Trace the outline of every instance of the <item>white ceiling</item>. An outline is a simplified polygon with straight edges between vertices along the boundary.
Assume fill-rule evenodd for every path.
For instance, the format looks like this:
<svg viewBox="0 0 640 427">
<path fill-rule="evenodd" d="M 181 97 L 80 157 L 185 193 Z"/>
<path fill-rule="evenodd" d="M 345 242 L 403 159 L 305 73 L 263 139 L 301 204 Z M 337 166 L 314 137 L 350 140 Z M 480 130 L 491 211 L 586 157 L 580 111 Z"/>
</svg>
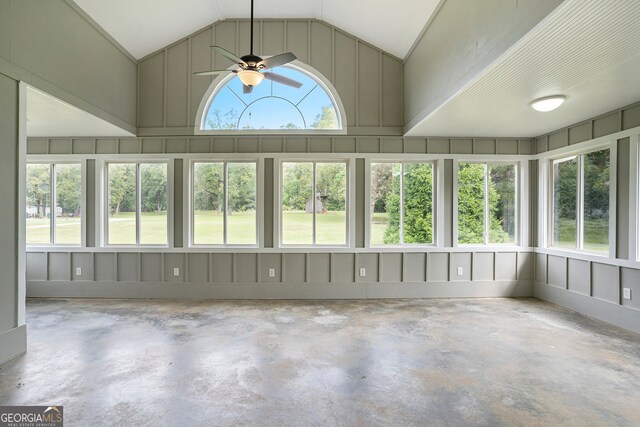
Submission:
<svg viewBox="0 0 640 427">
<path fill-rule="evenodd" d="M 640 95 L 640 0 L 613 0 L 601 1 L 567 0 L 466 87 L 407 132 L 411 136 L 507 136 L 535 137 L 637 101 Z M 566 103 L 553 112 L 543 113 L 534 111 L 529 105 L 532 100 L 555 94 L 567 95 Z"/>
<path fill-rule="evenodd" d="M 56 98 L 28 86 L 27 93 L 27 115 L 26 132 L 28 137 L 54 137 L 59 136 L 70 137 L 93 136 L 130 137 L 134 135 L 122 129 L 84 111 L 70 105 Z"/>
<path fill-rule="evenodd" d="M 84 11 L 135 57 L 139 59 L 216 21 L 233 18 L 250 18 L 250 0 L 74 0 Z M 374 45 L 400 58 L 404 58 L 441 0 L 348 0 L 255 0 L 255 18 L 313 18 L 325 21 Z"/>
</svg>

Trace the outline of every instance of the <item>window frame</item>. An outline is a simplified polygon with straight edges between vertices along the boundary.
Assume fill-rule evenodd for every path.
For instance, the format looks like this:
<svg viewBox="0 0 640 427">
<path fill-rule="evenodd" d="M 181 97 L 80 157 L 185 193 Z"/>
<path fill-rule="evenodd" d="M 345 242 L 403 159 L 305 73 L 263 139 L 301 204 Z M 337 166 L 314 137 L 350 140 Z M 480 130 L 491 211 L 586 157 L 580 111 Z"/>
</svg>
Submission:
<svg viewBox="0 0 640 427">
<path fill-rule="evenodd" d="M 482 158 L 465 158 L 455 159 L 453 163 L 453 196 L 452 247 L 461 247 L 465 248 L 482 247 L 506 247 L 521 246 L 525 245 L 526 228 L 528 224 L 521 212 L 528 212 L 528 205 L 527 201 L 528 195 L 527 190 L 523 184 L 529 181 L 526 178 L 528 173 L 527 162 L 519 158 L 500 158 L 494 155 L 490 155 Z M 488 210 L 488 187 L 489 179 L 488 168 L 489 164 L 514 164 L 516 169 L 515 176 L 515 229 L 514 242 L 498 243 L 489 242 L 489 236 L 488 223 L 489 219 Z M 459 167 L 460 163 L 481 164 L 485 164 L 484 177 L 484 236 L 483 243 L 459 243 L 458 234 L 459 221 L 458 220 L 458 181 Z"/>
<path fill-rule="evenodd" d="M 438 243 L 439 231 L 437 228 L 438 222 L 438 210 L 439 200 L 438 196 L 439 180 L 438 161 L 435 159 L 422 159 L 418 160 L 403 158 L 404 159 L 371 158 L 368 162 L 366 173 L 367 173 L 366 199 L 365 210 L 368 210 L 366 227 L 367 231 L 366 236 L 366 247 L 373 249 L 400 248 L 415 248 L 436 247 Z M 372 165 L 383 163 L 394 164 L 401 163 L 400 188 L 400 214 L 399 235 L 401 243 L 397 244 L 373 244 L 371 241 L 371 229 L 372 213 L 370 208 L 371 204 L 371 175 Z M 404 165 L 409 163 L 431 164 L 432 168 L 432 243 L 404 243 Z"/>
<path fill-rule="evenodd" d="M 86 180 L 86 159 L 67 159 L 63 158 L 51 162 L 50 157 L 29 156 L 29 158 L 25 163 L 25 185 L 26 183 L 27 170 L 29 165 L 49 165 L 50 175 L 50 195 L 49 200 L 51 213 L 56 207 L 56 188 L 55 165 L 80 165 L 81 171 L 81 193 L 80 197 L 81 227 L 81 239 L 79 244 L 61 243 L 55 243 L 56 231 L 56 215 L 50 215 L 49 221 L 50 231 L 50 238 L 49 243 L 42 243 L 30 244 L 26 242 L 26 222 L 25 225 L 25 245 L 28 250 L 40 248 L 81 248 L 86 247 L 87 238 L 86 233 L 87 220 L 86 216 L 87 212 L 86 199 L 87 195 Z M 26 184 L 25 187 L 25 195 L 24 214 L 26 218 Z"/>
<path fill-rule="evenodd" d="M 612 142 L 607 142 L 603 144 L 598 144 L 554 156 L 546 157 L 547 179 L 547 207 L 545 215 L 546 219 L 546 248 L 558 251 L 576 252 L 594 256 L 615 258 L 616 244 L 615 234 L 616 230 L 616 206 L 617 170 L 615 157 L 617 153 Z M 585 182 L 584 171 L 584 156 L 591 153 L 605 150 L 609 150 L 609 210 L 608 233 L 608 251 L 589 250 L 584 248 L 584 186 Z M 577 175 L 576 192 L 576 246 L 572 248 L 555 246 L 553 233 L 555 221 L 554 216 L 554 165 L 559 163 L 576 158 Z"/>
<path fill-rule="evenodd" d="M 260 190 L 262 187 L 263 159 L 259 159 L 254 157 L 244 159 L 236 157 L 232 158 L 208 158 L 192 158 L 188 159 L 189 165 L 186 172 L 187 176 L 185 181 L 189 184 L 184 188 L 187 192 L 187 201 L 185 205 L 187 213 L 184 217 L 189 219 L 186 222 L 188 241 L 188 247 L 200 249 L 213 248 L 258 248 L 262 247 L 262 228 L 261 224 L 263 221 L 263 196 Z M 194 238 L 195 222 L 194 217 L 195 213 L 194 204 L 194 181 L 195 177 L 194 168 L 196 163 L 222 163 L 224 172 L 224 197 L 223 240 L 223 244 L 198 244 L 194 243 Z M 256 167 L 256 244 L 250 244 L 226 243 L 228 234 L 227 232 L 228 226 L 227 214 L 228 200 L 228 163 L 253 163 Z"/>
<path fill-rule="evenodd" d="M 351 187 L 355 180 L 355 158 L 327 156 L 306 158 L 281 156 L 274 159 L 277 164 L 277 171 L 274 175 L 277 179 L 274 190 L 277 195 L 274 205 L 274 238 L 275 236 L 274 247 L 281 249 L 310 248 L 319 248 L 323 249 L 334 248 L 344 249 L 351 248 L 355 239 L 355 221 L 352 214 L 354 210 L 354 191 Z M 313 168 L 312 187 L 315 193 L 316 175 L 316 163 L 345 163 L 346 167 L 345 180 L 345 244 L 316 244 L 316 224 L 315 197 L 314 197 L 313 228 L 312 244 L 287 244 L 283 243 L 283 212 L 282 207 L 283 177 L 283 163 L 313 163 Z"/>
<path fill-rule="evenodd" d="M 318 83 L 322 88 L 331 100 L 336 110 L 338 120 L 340 125 L 340 129 L 298 129 L 294 130 L 272 129 L 255 129 L 251 130 L 233 129 L 204 129 L 203 124 L 211 104 L 218 92 L 225 87 L 227 83 L 230 79 L 235 77 L 235 74 L 222 74 L 213 79 L 209 87 L 202 98 L 195 117 L 194 130 L 194 135 L 228 135 L 232 134 L 251 135 L 346 135 L 348 131 L 348 124 L 345 107 L 341 100 L 338 92 L 330 81 L 316 69 L 298 60 L 294 60 L 286 65 L 308 75 Z M 234 66 L 228 68 L 233 70 Z"/>
<path fill-rule="evenodd" d="M 173 225 L 174 211 L 174 185 L 173 178 L 174 176 L 173 159 L 165 158 L 136 158 L 132 157 L 120 158 L 114 156 L 101 161 L 101 189 L 99 198 L 101 202 L 98 211 L 101 218 L 100 225 L 100 246 L 104 248 L 172 248 L 174 245 Z M 136 164 L 136 244 L 109 243 L 109 164 Z M 141 192 L 141 164 L 167 164 L 167 244 L 146 244 L 140 243 Z"/>
</svg>

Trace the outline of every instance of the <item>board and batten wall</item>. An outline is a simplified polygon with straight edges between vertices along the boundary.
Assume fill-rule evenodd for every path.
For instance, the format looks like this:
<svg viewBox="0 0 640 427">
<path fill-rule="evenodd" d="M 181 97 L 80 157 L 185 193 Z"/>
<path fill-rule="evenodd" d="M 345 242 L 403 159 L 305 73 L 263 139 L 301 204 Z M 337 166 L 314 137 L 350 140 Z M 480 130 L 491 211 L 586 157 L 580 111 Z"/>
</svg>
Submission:
<svg viewBox="0 0 640 427">
<path fill-rule="evenodd" d="M 137 61 L 96 24 L 71 0 L 0 0 L 0 72 L 31 85 L 47 93 L 135 134 L 136 130 L 136 107 Z"/>
<path fill-rule="evenodd" d="M 0 219 L 0 236 L 3 246 L 0 258 L 0 363 L 26 352 L 26 328 L 24 324 L 24 300 L 22 254 L 19 248 L 21 214 L 24 208 L 19 199 L 19 175 L 24 147 L 20 142 L 24 135 L 26 108 L 20 95 L 25 89 L 21 82 L 31 85 L 83 110 L 134 133 L 136 128 L 136 88 L 137 62 L 102 30 L 71 0 L 0 0 L 0 144 L 2 151 L 0 162 Z"/>
<path fill-rule="evenodd" d="M 57 156 L 87 160 L 87 189 L 95 188 L 96 163 L 106 155 L 110 158 L 167 154 L 174 163 L 174 246 L 163 250 L 96 248 L 95 239 L 100 213 L 95 212 L 95 193 L 87 190 L 87 248 L 68 248 L 30 249 L 27 254 L 27 293 L 32 297 L 62 296 L 163 298 L 337 298 L 523 296 L 532 296 L 533 256 L 529 247 L 454 248 L 452 244 L 453 174 L 453 158 L 457 156 L 491 155 L 528 160 L 532 152 L 532 139 L 431 139 L 359 136 L 221 137 L 188 137 L 152 137 L 119 139 L 91 138 L 33 138 L 28 140 L 28 156 L 45 155 L 54 162 Z M 304 153 L 310 158 L 322 158 L 323 153 L 342 154 L 353 159 L 356 222 L 355 241 L 352 248 L 332 249 L 291 249 L 274 247 L 274 208 L 276 201 L 274 178 L 278 165 L 274 154 Z M 213 159 L 254 152 L 263 156 L 264 220 L 260 227 L 265 247 L 257 249 L 216 249 L 188 248 L 182 232 L 185 218 L 181 215 L 184 201 L 183 169 L 188 167 L 190 155 Z M 365 158 L 379 154 L 410 159 L 437 158 L 443 171 L 443 246 L 420 249 L 377 249 L 365 247 Z M 359 268 L 366 268 L 366 277 L 359 277 Z M 270 267 L 276 270 L 276 277 L 268 277 Z M 463 267 L 464 275 L 457 276 L 457 267 Z M 180 268 L 179 276 L 173 276 L 173 268 Z M 81 266 L 82 276 L 73 274 Z"/>
<path fill-rule="evenodd" d="M 320 72 L 336 89 L 344 106 L 347 119 L 348 133 L 354 135 L 401 135 L 403 123 L 403 65 L 401 60 L 324 22 L 315 20 L 257 20 L 255 24 L 255 54 L 270 55 L 291 51 L 303 62 Z M 248 53 L 250 26 L 249 20 L 226 20 L 215 23 L 140 60 L 138 79 L 138 136 L 193 135 L 197 111 L 205 93 L 213 81 L 213 77 L 194 76 L 193 72 L 227 68 L 233 64 L 209 46 L 218 45 L 240 56 Z"/>
<path fill-rule="evenodd" d="M 632 178 L 630 171 L 637 159 L 630 155 L 630 136 L 617 137 L 616 134 L 640 127 L 640 102 L 535 138 L 535 152 L 552 154 L 555 150 L 574 145 L 578 146 L 593 139 L 610 136 L 615 140 L 617 152 L 615 259 L 595 256 L 586 256 L 570 252 L 537 247 L 535 257 L 535 277 L 534 294 L 537 298 L 561 305 L 592 317 L 635 331 L 640 333 L 640 263 L 629 254 L 629 236 L 633 231 L 630 226 L 630 186 Z M 623 299 L 622 288 L 631 288 L 632 300 Z"/>
<path fill-rule="evenodd" d="M 19 246 L 18 239 L 20 227 L 19 214 L 23 210 L 19 208 L 18 193 L 18 161 L 19 139 L 18 121 L 20 104 L 19 87 L 19 82 L 5 75 L 0 72 L 0 148 L 2 152 L 0 159 L 0 200 L 4 201 L 0 205 L 0 240 L 3 246 L 0 255 L 0 364 L 26 351 L 26 326 L 23 319 L 24 309 L 24 295 L 19 292 L 19 267 L 18 256 Z"/>
</svg>

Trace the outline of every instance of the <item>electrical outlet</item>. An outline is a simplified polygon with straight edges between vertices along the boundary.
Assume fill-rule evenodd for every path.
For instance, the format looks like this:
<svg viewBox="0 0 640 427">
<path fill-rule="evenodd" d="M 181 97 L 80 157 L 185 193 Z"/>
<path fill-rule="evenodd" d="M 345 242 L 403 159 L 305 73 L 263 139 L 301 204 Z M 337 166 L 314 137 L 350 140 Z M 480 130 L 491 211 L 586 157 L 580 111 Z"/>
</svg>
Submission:
<svg viewBox="0 0 640 427">
<path fill-rule="evenodd" d="M 275 277 L 275 270 L 274 268 L 270 268 L 268 271 L 269 278 L 270 277 Z"/>
<path fill-rule="evenodd" d="M 366 275 L 366 269 L 364 268 L 360 268 L 359 271 L 359 276 L 361 277 L 365 277 Z"/>
<path fill-rule="evenodd" d="M 76 276 L 81 276 L 82 274 L 82 268 L 80 267 L 76 267 L 76 268 L 75 272 Z"/>
<path fill-rule="evenodd" d="M 623 298 L 627 300 L 631 300 L 631 289 L 629 288 L 623 288 Z"/>
<path fill-rule="evenodd" d="M 179 276 L 180 274 L 180 269 L 177 267 L 176 266 L 173 270 L 173 275 L 175 276 Z"/>
<path fill-rule="evenodd" d="M 462 276 L 463 274 L 463 267 L 457 267 L 457 274 L 458 276 Z"/>
</svg>

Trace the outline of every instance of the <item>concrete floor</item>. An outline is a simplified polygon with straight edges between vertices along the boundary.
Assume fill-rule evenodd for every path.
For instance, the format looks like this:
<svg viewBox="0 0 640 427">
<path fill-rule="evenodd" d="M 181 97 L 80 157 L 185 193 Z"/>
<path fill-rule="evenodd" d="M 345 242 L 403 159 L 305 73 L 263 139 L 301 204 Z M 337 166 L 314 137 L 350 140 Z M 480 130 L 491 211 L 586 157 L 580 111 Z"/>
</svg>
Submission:
<svg viewBox="0 0 640 427">
<path fill-rule="evenodd" d="M 189 426 L 234 425 L 555 425 L 640 425 L 640 336 L 534 299 L 449 300 L 323 301 L 276 301 L 206 302 L 141 300 L 31 300 L 27 302 L 29 353 L 0 367 L 0 404 L 64 404 L 66 425 L 156 425 Z"/>
</svg>

